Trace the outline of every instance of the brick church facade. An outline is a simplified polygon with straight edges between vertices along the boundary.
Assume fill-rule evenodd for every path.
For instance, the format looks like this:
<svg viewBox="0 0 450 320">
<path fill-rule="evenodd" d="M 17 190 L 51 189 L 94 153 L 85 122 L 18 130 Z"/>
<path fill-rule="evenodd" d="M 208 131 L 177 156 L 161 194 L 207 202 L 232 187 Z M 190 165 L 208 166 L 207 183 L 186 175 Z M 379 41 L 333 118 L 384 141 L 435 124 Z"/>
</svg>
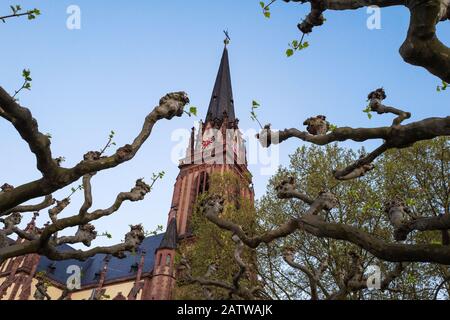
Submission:
<svg viewBox="0 0 450 320">
<path fill-rule="evenodd" d="M 180 171 L 176 180 L 165 233 L 146 238 L 134 254 L 128 253 L 123 260 L 103 254 L 99 254 L 83 262 L 75 260 L 53 261 L 35 254 L 9 259 L 0 266 L 0 300 L 18 300 L 51 299 L 93 300 L 100 299 L 127 300 L 173 300 L 173 290 L 176 284 L 176 273 L 175 258 L 177 246 L 193 236 L 190 230 L 190 221 L 198 194 L 208 191 L 211 173 L 233 172 L 241 181 L 245 187 L 240 191 L 241 195 L 253 201 L 254 197 L 250 172 L 248 171 L 244 144 L 235 114 L 227 45 L 225 45 L 206 118 L 200 125 L 198 129 L 192 128 L 190 141 L 186 153 L 186 157 L 180 161 L 179 167 Z M 81 274 L 81 288 L 69 292 L 65 291 L 66 284 L 73 266 L 79 267 Z M 51 285 L 44 291 L 48 296 L 42 295 L 42 278 Z M 35 228 L 35 217 L 26 228 Z M 63 245 L 61 250 L 75 250 L 68 245 Z"/>
</svg>

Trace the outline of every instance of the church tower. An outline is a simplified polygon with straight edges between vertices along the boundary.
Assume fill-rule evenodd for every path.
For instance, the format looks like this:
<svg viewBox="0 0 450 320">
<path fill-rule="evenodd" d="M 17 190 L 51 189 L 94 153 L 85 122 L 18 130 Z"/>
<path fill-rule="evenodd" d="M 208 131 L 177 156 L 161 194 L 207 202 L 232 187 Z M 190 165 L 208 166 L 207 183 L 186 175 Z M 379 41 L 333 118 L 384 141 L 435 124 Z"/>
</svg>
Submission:
<svg viewBox="0 0 450 320">
<path fill-rule="evenodd" d="M 233 171 L 249 188 L 242 190 L 243 196 L 252 200 L 254 196 L 250 172 L 248 171 L 244 141 L 238 127 L 239 121 L 235 116 L 235 112 L 227 45 L 225 45 L 205 121 L 201 121 L 197 134 L 192 127 L 190 142 L 186 152 L 187 156 L 179 162 L 180 172 L 176 180 L 169 217 L 169 222 L 174 217 L 176 218 L 178 235 L 181 240 L 191 237 L 189 222 L 195 202 L 199 194 L 209 190 L 209 176 L 214 172 Z"/>
<path fill-rule="evenodd" d="M 247 167 L 246 153 L 243 139 L 238 127 L 239 121 L 236 117 L 235 112 L 228 52 L 228 40 L 226 40 L 205 121 L 201 121 L 198 129 L 192 127 L 190 140 L 186 153 L 186 157 L 180 161 L 179 167 L 180 171 L 175 183 L 171 206 L 169 212 L 167 231 L 163 242 L 156 253 L 153 278 L 144 292 L 144 299 L 172 299 L 171 293 L 175 285 L 174 261 L 176 245 L 183 241 L 189 241 L 193 236 L 190 226 L 190 222 L 193 212 L 194 206 L 199 195 L 209 190 L 211 174 L 230 172 L 235 174 L 246 188 L 240 191 L 242 196 L 253 202 L 254 198 L 251 175 Z"/>
<path fill-rule="evenodd" d="M 34 254 L 11 258 L 0 264 L 0 300 L 101 300 L 105 299 L 122 300 L 169 300 L 174 298 L 177 275 L 175 257 L 180 246 L 195 244 L 201 235 L 193 235 L 192 217 L 195 205 L 200 195 L 216 187 L 212 185 L 218 179 L 212 179 L 218 175 L 226 176 L 231 173 L 239 181 L 239 187 L 230 188 L 229 194 L 233 198 L 239 199 L 246 198 L 253 204 L 254 196 L 251 175 L 247 168 L 246 151 L 235 112 L 227 44 L 229 40 L 227 36 L 206 116 L 199 124 L 198 128 L 192 128 L 186 155 L 179 163 L 179 174 L 176 180 L 168 216 L 166 233 L 146 237 L 135 252 L 126 254 L 120 258 L 103 254 L 98 254 L 82 261 L 74 260 L 54 261 L 45 256 Z M 32 234 L 38 234 L 44 230 L 36 226 L 37 211 L 27 226 L 25 231 Z M 79 276 L 79 288 L 68 288 L 75 276 Z M 22 239 L 14 240 L 6 237 L 7 245 L 28 241 Z M 62 251 L 77 250 L 66 243 L 58 248 Z M 21 217 L 15 212 L 16 220 Z"/>
</svg>

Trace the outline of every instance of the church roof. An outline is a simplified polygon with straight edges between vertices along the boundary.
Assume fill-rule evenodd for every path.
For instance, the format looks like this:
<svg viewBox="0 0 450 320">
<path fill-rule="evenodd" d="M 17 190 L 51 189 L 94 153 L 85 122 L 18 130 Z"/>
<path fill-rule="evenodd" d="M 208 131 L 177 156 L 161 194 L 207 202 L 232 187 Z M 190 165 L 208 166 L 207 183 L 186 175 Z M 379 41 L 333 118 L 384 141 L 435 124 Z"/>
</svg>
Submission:
<svg viewBox="0 0 450 320">
<path fill-rule="evenodd" d="M 232 89 L 230 69 L 229 63 L 228 52 L 227 47 L 225 46 L 222 57 L 211 98 L 206 118 L 206 122 L 211 121 L 218 119 L 223 120 L 224 112 L 227 114 L 229 121 L 234 121 L 235 119 L 234 103 Z"/>
<path fill-rule="evenodd" d="M 98 276 L 102 269 L 106 255 L 104 254 L 98 254 L 85 261 L 81 261 L 75 260 L 53 261 L 42 255 L 36 272 L 44 271 L 47 277 L 60 284 L 65 285 L 70 274 L 67 273 L 67 268 L 72 265 L 77 265 L 82 269 L 81 285 L 86 286 L 98 283 L 99 279 Z M 131 266 L 138 264 L 141 256 L 142 250 L 146 251 L 144 262 L 143 272 L 146 273 L 153 270 L 155 254 L 154 253 L 160 244 L 165 234 L 164 233 L 154 236 L 148 237 L 144 240 L 135 254 L 131 253 L 126 253 L 126 258 L 120 259 L 113 257 L 109 260 L 105 281 L 110 282 L 117 280 L 135 276 L 137 271 Z M 68 245 L 61 245 L 58 249 L 62 251 L 73 251 L 75 249 Z"/>
<path fill-rule="evenodd" d="M 169 224 L 162 240 L 158 249 L 176 249 L 177 245 L 178 239 L 177 227 L 176 218 L 172 218 L 172 219 Z"/>
</svg>

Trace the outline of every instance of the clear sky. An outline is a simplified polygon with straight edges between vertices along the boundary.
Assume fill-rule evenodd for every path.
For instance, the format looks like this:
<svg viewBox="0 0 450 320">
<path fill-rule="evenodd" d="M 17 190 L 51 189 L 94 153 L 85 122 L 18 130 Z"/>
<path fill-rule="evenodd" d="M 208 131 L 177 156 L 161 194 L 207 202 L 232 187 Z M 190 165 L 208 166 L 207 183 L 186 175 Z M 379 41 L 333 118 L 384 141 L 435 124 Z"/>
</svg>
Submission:
<svg viewBox="0 0 450 320">
<path fill-rule="evenodd" d="M 71 0 L 10 1 L 0 0 L 0 13 L 8 13 L 10 4 L 21 3 L 23 8 L 39 7 L 43 13 L 36 20 L 16 19 L 0 25 L 2 44 L 0 64 L 0 85 L 11 93 L 22 85 L 21 70 L 31 68 L 33 83 L 32 91 L 20 93 L 20 102 L 31 109 L 43 133 L 51 133 L 53 154 L 67 158 L 65 166 L 71 166 L 80 161 L 84 152 L 101 149 L 110 131 L 115 129 L 117 145 L 129 143 L 140 130 L 143 120 L 166 92 L 185 90 L 199 110 L 199 118 L 205 116 L 223 47 L 223 29 L 228 29 L 232 39 L 229 50 L 235 105 L 241 129 L 257 128 L 249 116 L 251 101 L 256 98 L 262 106 L 258 113 L 262 122 L 271 122 L 274 128 L 300 127 L 307 117 L 325 113 L 334 125 L 355 127 L 385 125 L 391 123 L 392 116 L 376 116 L 370 121 L 362 111 L 366 105 L 367 93 L 383 85 L 388 95 L 387 103 L 413 113 L 412 121 L 425 117 L 448 115 L 450 98 L 448 92 L 436 93 L 436 87 L 441 81 L 421 69 L 404 63 L 397 52 L 407 32 L 409 13 L 404 7 L 382 9 L 381 30 L 370 30 L 366 27 L 367 11 L 326 12 L 327 22 L 306 38 L 311 43 L 308 49 L 288 59 L 284 53 L 289 42 L 300 37 L 296 25 L 306 14 L 309 6 L 278 1 L 272 8 L 272 19 L 264 19 L 258 0 L 150 0 Z M 119 191 L 129 191 L 137 178 L 145 177 L 149 180 L 153 172 L 166 171 L 166 177 L 144 201 L 137 203 L 126 203 L 119 212 L 96 223 L 98 232 L 109 231 L 116 242 L 121 240 L 129 225 L 142 222 L 148 230 L 166 221 L 178 168 L 171 160 L 171 153 L 176 143 L 170 139 L 175 129 L 192 127 L 194 118 L 185 117 L 158 123 L 151 137 L 133 160 L 117 168 L 99 173 L 93 180 L 94 208 L 102 208 L 110 205 Z M 0 181 L 18 185 L 39 177 L 34 157 L 9 123 L 0 120 Z M 81 30 L 66 29 L 67 7 L 73 3 L 81 8 Z M 257 198 L 263 194 L 269 176 L 260 175 L 261 165 L 252 165 Z M 281 145 L 281 165 L 288 165 L 288 155 L 303 143 L 292 140 Z M 80 192 L 64 215 L 75 214 L 82 200 Z M 439 36 L 444 40 L 450 38 L 450 26 L 447 22 L 439 26 Z M 60 200 L 69 194 L 66 189 L 54 195 Z M 38 222 L 44 223 L 49 217 L 43 212 Z M 361 144 L 371 149 L 375 143 L 367 143 Z M 97 244 L 112 243 L 100 238 Z M 351 148 L 358 145 L 346 142 Z"/>
</svg>

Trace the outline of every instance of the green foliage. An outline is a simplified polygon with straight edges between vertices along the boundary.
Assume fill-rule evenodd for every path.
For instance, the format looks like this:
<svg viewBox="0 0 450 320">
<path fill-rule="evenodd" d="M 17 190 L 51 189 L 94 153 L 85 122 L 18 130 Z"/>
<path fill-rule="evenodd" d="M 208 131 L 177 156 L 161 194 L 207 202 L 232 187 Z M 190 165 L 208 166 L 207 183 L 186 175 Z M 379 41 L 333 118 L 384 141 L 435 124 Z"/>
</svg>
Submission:
<svg viewBox="0 0 450 320">
<path fill-rule="evenodd" d="M 373 117 L 371 113 L 372 110 L 370 106 L 366 106 L 368 107 L 362 111 L 365 113 L 366 113 L 369 119 L 373 119 L 371 118 Z"/>
<path fill-rule="evenodd" d="M 305 41 L 304 43 L 303 41 L 303 37 L 302 40 L 298 41 L 299 40 L 294 40 L 290 43 L 288 44 L 289 48 L 286 51 L 286 56 L 289 57 L 293 56 L 295 52 L 303 50 L 309 47 L 309 42 Z"/>
<path fill-rule="evenodd" d="M 31 86 L 31 82 L 32 80 L 31 75 L 31 71 L 28 69 L 24 69 L 22 73 L 22 77 L 23 77 L 25 81 L 24 88 L 30 90 Z"/>
<path fill-rule="evenodd" d="M 257 119 L 257 115 L 255 111 L 259 106 L 260 108 L 260 104 L 257 101 L 253 100 L 252 102 L 251 113 L 250 111 L 251 117 L 251 119 L 254 121 L 258 120 Z"/>
<path fill-rule="evenodd" d="M 269 19 L 271 17 L 270 6 L 277 0 L 273 1 L 272 1 L 268 4 L 267 5 L 263 2 L 262 1 L 260 2 L 259 3 L 262 9 L 263 13 L 264 16 Z"/>
<path fill-rule="evenodd" d="M 45 287 L 52 287 L 52 285 L 50 281 L 49 281 L 47 276 L 47 272 L 42 270 L 43 271 L 40 271 L 35 274 L 35 278 L 40 279 L 44 282 Z"/>
<path fill-rule="evenodd" d="M 106 151 L 108 149 L 112 146 L 116 146 L 116 144 L 113 140 L 115 136 L 115 131 L 111 130 L 109 136 L 108 135 L 108 140 L 106 144 L 103 148 L 104 149 L 100 150 L 100 155 L 103 155 Z"/>
<path fill-rule="evenodd" d="M 24 80 L 24 81 L 21 87 L 18 90 L 17 89 L 12 97 L 12 98 L 17 101 L 16 97 L 21 91 L 25 89 L 27 90 L 31 90 L 31 82 L 32 80 L 31 75 L 31 71 L 28 69 L 24 69 L 22 72 L 22 76 Z"/>
<path fill-rule="evenodd" d="M 193 106 L 190 106 L 189 111 L 184 111 L 184 113 L 186 113 L 189 117 L 196 116 L 197 116 L 197 111 L 198 113 L 197 107 Z"/>
<path fill-rule="evenodd" d="M 17 14 L 22 10 L 20 5 L 14 5 L 16 6 L 11 5 L 10 7 L 14 16 L 15 15 Z"/>
<path fill-rule="evenodd" d="M 193 106 L 191 106 L 189 110 L 189 114 L 195 116 L 197 116 L 197 108 Z"/>
<path fill-rule="evenodd" d="M 250 117 L 252 121 L 256 121 L 262 129 L 263 128 L 260 122 L 256 113 L 256 108 L 257 110 L 260 106 L 260 105 L 257 101 L 253 100 L 252 103 L 250 114 Z"/>
<path fill-rule="evenodd" d="M 23 16 L 27 16 L 28 20 L 32 20 L 34 19 L 41 14 L 40 10 L 36 8 L 29 10 L 25 12 L 22 12 L 22 7 L 19 5 L 10 5 L 11 13 L 12 14 L 0 17 L 0 21 L 1 21 L 6 24 L 6 19 L 10 18 Z"/>
<path fill-rule="evenodd" d="M 429 141 L 420 142 L 406 149 L 388 151 L 377 161 L 375 169 L 362 178 L 337 183 L 332 174 L 333 169 L 342 168 L 358 159 L 363 150 L 356 152 L 333 145 L 322 147 L 301 147 L 291 156 L 289 167 L 280 169 L 270 181 L 266 194 L 257 202 L 257 232 L 261 233 L 275 228 L 291 218 L 302 214 L 308 207 L 298 200 L 281 200 L 277 198 L 275 188 L 281 180 L 291 176 L 295 176 L 298 190 L 312 197 L 316 197 L 322 190 L 331 189 L 339 200 L 339 205 L 326 216 L 327 221 L 346 224 L 359 228 L 387 242 L 394 243 L 393 230 L 387 219 L 384 209 L 385 202 L 396 197 L 403 199 L 411 209 L 414 216 L 431 216 L 448 212 L 450 188 L 450 141 L 447 136 Z M 361 249 L 349 243 L 328 239 L 321 239 L 303 232 L 298 232 L 284 239 L 277 240 L 268 246 L 260 246 L 257 251 L 260 274 L 267 283 L 266 289 L 274 298 L 285 299 L 304 299 L 310 296 L 299 288 L 309 288 L 309 281 L 305 274 L 288 266 L 282 258 L 282 248 L 289 246 L 297 252 L 295 259 L 299 264 L 318 268 L 321 262 L 328 260 L 331 267 L 321 277 L 322 285 L 331 293 L 337 291 L 336 279 L 341 271 L 350 268 L 348 256 L 349 251 L 359 252 L 363 258 L 363 266 L 374 265 L 380 266 L 383 274 L 393 269 L 395 264 L 380 261 Z M 431 299 L 436 282 L 440 281 L 450 273 L 449 267 L 430 264 L 412 263 L 407 268 L 402 276 L 391 286 L 396 288 L 396 292 L 364 291 L 359 295 L 349 295 L 349 299 Z M 418 244 L 442 244 L 441 232 L 416 232 L 411 234 L 408 240 Z M 319 290 L 322 299 L 324 293 Z"/>
<path fill-rule="evenodd" d="M 448 87 L 449 86 L 447 82 L 443 81 L 442 80 L 442 84 L 437 86 L 437 90 L 438 92 L 445 91 Z"/>
<path fill-rule="evenodd" d="M 233 258 L 235 245 L 231 238 L 232 234 L 229 232 L 221 229 L 209 221 L 203 216 L 200 204 L 206 197 L 218 194 L 224 197 L 225 201 L 222 217 L 228 220 L 244 226 L 244 230 L 250 234 L 254 233 L 255 219 L 255 211 L 252 202 L 240 195 L 243 188 L 248 188 L 248 184 L 244 183 L 234 173 L 226 172 L 222 174 L 218 173 L 214 173 L 210 175 L 210 188 L 208 192 L 200 195 L 197 200 L 189 226 L 195 236 L 195 240 L 187 242 L 183 242 L 175 260 L 177 264 L 180 260 L 181 253 L 187 258 L 191 266 L 193 276 L 203 277 L 207 270 L 209 265 L 213 263 L 217 264 L 219 268 L 211 277 L 211 279 L 221 280 L 231 284 L 233 275 L 240 269 Z M 202 290 L 198 285 L 183 285 L 183 281 L 179 281 L 176 291 L 176 299 L 205 299 Z M 243 254 L 244 260 L 253 265 L 254 263 L 254 255 L 250 249 L 246 249 Z M 213 296 L 226 298 L 228 294 L 221 289 L 213 288 Z M 247 279 L 242 281 L 244 285 L 254 280 Z"/>
<path fill-rule="evenodd" d="M 289 47 L 286 51 L 286 53 L 287 57 L 291 57 L 294 53 L 294 50 L 290 48 Z"/>
<path fill-rule="evenodd" d="M 76 186 L 78 187 L 71 187 L 71 192 L 67 198 L 68 199 L 70 199 L 74 194 L 80 190 L 83 190 L 83 186 L 81 185 Z"/>
<path fill-rule="evenodd" d="M 163 179 L 165 175 L 165 172 L 164 171 L 160 171 L 162 172 L 154 173 L 152 175 L 152 180 L 155 181 L 159 179 Z"/>
<path fill-rule="evenodd" d="M 103 236 L 109 239 L 112 239 L 112 234 L 111 234 L 107 231 L 105 232 L 104 232 L 99 236 Z"/>
<path fill-rule="evenodd" d="M 162 225 L 158 225 L 155 230 L 151 230 L 151 231 L 144 230 L 144 233 L 145 237 L 154 236 L 155 236 L 159 233 L 163 231 L 163 227 Z"/>
<path fill-rule="evenodd" d="M 330 124 L 329 127 L 329 131 L 333 132 L 334 131 L 337 129 L 337 126 L 333 124 Z"/>
<path fill-rule="evenodd" d="M 39 9 L 36 8 L 27 12 L 28 20 L 32 20 L 36 18 L 36 16 L 40 15 L 41 13 Z"/>
</svg>

